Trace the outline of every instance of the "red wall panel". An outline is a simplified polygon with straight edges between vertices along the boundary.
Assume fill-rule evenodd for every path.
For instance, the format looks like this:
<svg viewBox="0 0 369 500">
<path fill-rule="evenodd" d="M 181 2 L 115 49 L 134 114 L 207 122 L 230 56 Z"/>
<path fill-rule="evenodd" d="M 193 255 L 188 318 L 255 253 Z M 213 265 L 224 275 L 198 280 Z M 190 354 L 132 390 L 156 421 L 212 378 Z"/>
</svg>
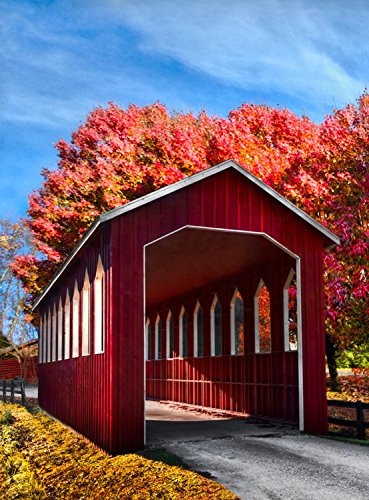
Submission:
<svg viewBox="0 0 369 500">
<path fill-rule="evenodd" d="M 233 169 L 228 169 L 114 218 L 107 226 L 112 231 L 101 231 L 96 238 L 83 248 L 75 260 L 41 304 L 41 312 L 52 306 L 77 277 L 81 288 L 86 264 L 92 279 L 97 255 L 101 251 L 107 275 L 105 283 L 107 300 L 106 313 L 107 343 L 105 353 L 52 363 L 40 365 L 40 400 L 43 407 L 112 452 L 129 451 L 143 447 L 144 417 L 144 279 L 144 245 L 188 224 L 251 231 L 264 231 L 300 257 L 302 273 L 302 305 L 304 400 L 306 431 L 323 432 L 326 426 L 324 384 L 324 343 L 322 285 L 322 258 L 323 236 L 288 209 Z M 276 349 L 269 355 L 254 355 L 253 334 L 247 338 L 247 356 L 230 358 L 228 345 L 223 346 L 225 353 L 221 358 L 210 358 L 209 319 L 204 316 L 205 343 L 205 358 L 147 362 L 147 391 L 151 396 L 183 401 L 196 401 L 206 405 L 237 408 L 242 411 L 273 416 L 284 415 L 287 420 L 297 420 L 297 353 L 281 353 L 282 339 L 280 331 L 281 308 L 277 305 L 273 320 L 273 342 Z M 253 332 L 253 319 L 250 313 L 253 295 L 260 277 L 251 272 L 239 289 L 249 304 L 246 322 L 248 330 Z M 281 285 L 282 275 L 270 268 L 266 279 L 274 299 Z M 202 306 L 208 310 L 211 304 L 210 294 L 201 298 Z M 178 322 L 176 318 L 174 328 L 178 339 Z M 188 308 L 193 311 L 195 297 Z M 166 317 L 162 317 L 164 331 Z M 230 321 L 225 313 L 224 322 Z M 178 341 L 174 348 L 178 354 Z"/>
<path fill-rule="evenodd" d="M 154 399 L 174 401 L 192 405 L 241 413 L 248 415 L 258 415 L 298 423 L 297 352 L 283 352 L 268 354 L 249 354 L 237 356 L 206 357 L 198 358 L 150 360 L 146 362 L 147 378 L 147 397 Z M 286 375 L 283 381 L 275 380 L 272 374 L 274 364 L 278 364 L 278 369 L 283 371 Z M 251 372 L 244 368 L 256 366 L 256 377 L 246 375 Z M 164 375 L 165 369 L 169 375 L 175 366 L 175 373 L 174 377 Z M 237 374 L 236 380 L 232 378 L 232 370 L 233 366 Z"/>
<path fill-rule="evenodd" d="M 85 272 L 87 268 L 91 284 L 94 280 L 99 255 L 101 255 L 104 268 L 104 303 L 105 345 L 104 354 L 93 354 L 94 344 L 91 328 L 91 339 L 90 356 L 81 356 L 81 330 L 79 334 L 79 357 L 44 363 L 39 363 L 39 400 L 40 406 L 50 413 L 91 439 L 99 446 L 105 449 L 111 449 L 113 441 L 111 415 L 112 406 L 111 345 L 112 338 L 111 331 L 111 323 L 112 309 L 110 289 L 111 283 L 110 236 L 108 227 L 88 246 L 79 254 L 78 259 L 65 274 L 40 307 L 40 313 L 43 314 L 62 298 L 64 307 L 67 288 L 72 299 L 75 279 L 77 279 L 79 291 L 82 289 Z M 92 285 L 90 325 L 93 325 L 93 285 Z"/>
</svg>

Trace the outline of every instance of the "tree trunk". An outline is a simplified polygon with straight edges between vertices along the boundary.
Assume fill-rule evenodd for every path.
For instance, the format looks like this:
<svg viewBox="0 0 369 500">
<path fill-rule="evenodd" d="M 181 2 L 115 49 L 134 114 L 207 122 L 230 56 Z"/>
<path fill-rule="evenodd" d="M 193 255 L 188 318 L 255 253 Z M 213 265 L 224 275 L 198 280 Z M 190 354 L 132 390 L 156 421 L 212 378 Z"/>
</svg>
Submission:
<svg viewBox="0 0 369 500">
<path fill-rule="evenodd" d="M 337 357 L 338 353 L 336 345 L 333 342 L 330 336 L 326 334 L 325 338 L 327 363 L 330 377 L 330 389 L 333 391 L 339 391 L 340 387 L 338 379 L 337 364 Z"/>
</svg>

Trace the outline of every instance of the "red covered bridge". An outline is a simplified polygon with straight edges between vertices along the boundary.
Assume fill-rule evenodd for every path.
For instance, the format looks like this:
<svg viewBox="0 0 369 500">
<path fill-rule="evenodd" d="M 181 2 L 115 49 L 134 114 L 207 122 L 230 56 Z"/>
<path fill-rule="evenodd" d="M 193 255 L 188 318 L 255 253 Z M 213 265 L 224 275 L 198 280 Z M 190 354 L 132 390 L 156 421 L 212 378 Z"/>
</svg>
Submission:
<svg viewBox="0 0 369 500">
<path fill-rule="evenodd" d="M 39 401 L 43 408 L 114 454 L 143 448 L 145 436 L 145 397 L 156 398 L 299 423 L 300 430 L 321 434 L 326 432 L 325 365 L 323 280 L 323 250 L 340 243 L 336 236 L 233 161 L 227 161 L 98 217 L 36 302 L 40 315 Z"/>
</svg>

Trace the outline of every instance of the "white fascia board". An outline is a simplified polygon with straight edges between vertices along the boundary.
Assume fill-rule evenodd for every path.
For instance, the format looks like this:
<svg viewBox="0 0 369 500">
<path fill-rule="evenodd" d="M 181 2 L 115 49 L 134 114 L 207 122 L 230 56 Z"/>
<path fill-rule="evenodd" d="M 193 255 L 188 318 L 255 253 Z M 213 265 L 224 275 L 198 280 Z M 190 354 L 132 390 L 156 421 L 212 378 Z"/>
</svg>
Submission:
<svg viewBox="0 0 369 500">
<path fill-rule="evenodd" d="M 36 309 L 47 294 L 65 270 L 68 267 L 80 250 L 85 244 L 88 239 L 90 239 L 97 229 L 101 224 L 101 216 L 98 216 L 90 227 L 76 245 L 72 251 L 62 265 L 58 269 L 47 286 L 46 286 L 37 299 L 32 308 L 32 312 Z"/>
<path fill-rule="evenodd" d="M 332 246 L 339 245 L 340 241 L 338 237 L 306 213 L 255 176 L 243 168 L 233 160 L 227 160 L 227 161 L 209 168 L 203 171 L 186 178 L 175 183 L 148 194 L 127 204 L 107 212 L 101 216 L 102 222 L 109 220 L 135 209 L 143 205 L 179 190 L 222 171 L 233 168 L 289 209 L 332 241 Z"/>
<path fill-rule="evenodd" d="M 233 166 L 244 170 L 231 160 L 227 160 L 227 161 L 209 168 L 205 170 L 185 178 L 173 184 L 166 186 L 130 202 L 122 206 L 105 213 L 101 216 L 103 222 L 109 220 L 126 213 L 148 203 L 196 183 L 203 179 L 211 176 L 217 173 L 227 169 Z"/>
<path fill-rule="evenodd" d="M 326 228 L 320 223 L 306 213 L 269 186 L 249 172 L 236 163 L 232 161 L 234 164 L 234 168 L 259 187 L 273 197 L 282 204 L 301 218 L 306 222 L 311 225 L 317 230 L 325 235 L 329 239 L 333 242 L 328 248 L 332 248 L 337 245 L 340 245 L 340 239 L 336 235 Z"/>
</svg>

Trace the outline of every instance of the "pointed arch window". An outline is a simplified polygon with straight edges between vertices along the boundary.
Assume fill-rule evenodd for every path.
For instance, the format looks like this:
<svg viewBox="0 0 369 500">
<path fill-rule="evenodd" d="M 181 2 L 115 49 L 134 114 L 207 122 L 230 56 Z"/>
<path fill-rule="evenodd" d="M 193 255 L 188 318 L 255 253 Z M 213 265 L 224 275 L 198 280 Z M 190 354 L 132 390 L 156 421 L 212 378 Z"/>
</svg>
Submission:
<svg viewBox="0 0 369 500">
<path fill-rule="evenodd" d="M 298 346 L 297 338 L 298 326 L 297 303 L 297 287 L 295 271 L 291 269 L 284 286 L 283 293 L 284 322 L 284 341 L 285 351 L 297 350 Z"/>
<path fill-rule="evenodd" d="M 263 280 L 261 278 L 254 299 L 255 321 L 255 350 L 259 353 L 271 353 L 271 320 L 270 297 L 270 293 Z"/>
<path fill-rule="evenodd" d="M 211 308 L 211 356 L 217 356 L 222 354 L 222 309 L 221 304 L 217 296 L 215 294 Z"/>
<path fill-rule="evenodd" d="M 161 360 L 162 352 L 162 329 L 160 316 L 158 313 L 155 323 L 155 359 L 159 360 L 160 358 Z"/>
<path fill-rule="evenodd" d="M 197 357 L 201 357 L 204 355 L 203 338 L 203 310 L 199 301 L 198 300 L 194 312 L 194 356 Z"/>
<path fill-rule="evenodd" d="M 53 362 L 56 361 L 56 348 L 57 324 L 57 315 L 55 303 L 54 304 L 52 316 L 52 351 L 51 355 L 52 355 L 51 361 Z"/>
<path fill-rule="evenodd" d="M 244 302 L 242 297 L 240 293 L 236 287 L 230 305 L 231 347 L 231 355 L 243 354 L 244 352 L 245 335 L 244 328 Z"/>
<path fill-rule="evenodd" d="M 82 293 L 82 355 L 84 356 L 90 354 L 90 288 L 89 275 L 86 269 Z"/>
<path fill-rule="evenodd" d="M 44 316 L 43 336 L 43 362 L 45 363 L 49 360 L 47 359 L 48 351 L 48 313 L 45 313 Z"/>
<path fill-rule="evenodd" d="M 46 312 L 44 315 L 43 335 L 43 361 L 45 364 L 48 360 L 47 358 L 48 350 L 48 315 Z"/>
<path fill-rule="evenodd" d="M 62 301 L 60 297 L 59 301 L 58 310 L 58 318 L 57 325 L 58 323 L 57 330 L 58 334 L 57 336 L 58 340 L 57 345 L 57 358 L 58 360 L 62 360 L 63 356 L 62 355 L 62 350 L 63 330 L 63 314 Z"/>
<path fill-rule="evenodd" d="M 179 356 L 184 358 L 187 357 L 187 314 L 184 306 L 182 306 L 181 311 L 179 317 Z"/>
<path fill-rule="evenodd" d="M 172 358 L 174 357 L 173 353 L 174 349 L 174 323 L 173 316 L 170 309 L 169 309 L 166 321 L 166 358 Z"/>
<path fill-rule="evenodd" d="M 146 360 L 150 360 L 152 356 L 151 355 L 151 325 L 149 317 L 146 322 L 145 328 L 146 350 Z"/>
<path fill-rule="evenodd" d="M 104 300 L 103 296 L 104 276 L 104 271 L 101 258 L 99 255 L 94 283 L 94 353 L 99 354 L 104 352 Z"/>
<path fill-rule="evenodd" d="M 79 356 L 79 295 L 78 286 L 76 280 L 75 284 L 73 296 L 73 305 L 72 328 L 72 357 L 75 358 Z"/>
<path fill-rule="evenodd" d="M 51 314 L 50 309 L 49 309 L 47 314 L 47 318 L 46 347 L 46 362 L 50 362 L 51 360 L 51 323 L 52 325 Z"/>
<path fill-rule="evenodd" d="M 64 310 L 64 359 L 69 359 L 70 357 L 70 301 L 69 292 L 67 289 Z"/>
<path fill-rule="evenodd" d="M 44 316 L 42 315 L 40 315 L 39 330 L 39 363 L 42 363 L 43 361 L 43 355 L 44 335 Z"/>
</svg>

